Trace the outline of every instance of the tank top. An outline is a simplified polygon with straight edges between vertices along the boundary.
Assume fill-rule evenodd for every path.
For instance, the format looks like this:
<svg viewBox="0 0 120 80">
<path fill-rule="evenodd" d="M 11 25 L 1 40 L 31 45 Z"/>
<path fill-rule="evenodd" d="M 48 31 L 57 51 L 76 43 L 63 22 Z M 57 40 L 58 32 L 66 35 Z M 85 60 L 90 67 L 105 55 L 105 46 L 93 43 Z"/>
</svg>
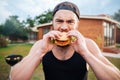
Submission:
<svg viewBox="0 0 120 80">
<path fill-rule="evenodd" d="M 70 58 L 66 60 L 60 60 L 55 57 L 52 52 L 51 50 L 50 52 L 49 52 L 44 56 L 42 61 L 44 74 L 45 76 L 45 80 L 87 80 L 86 77 L 87 70 L 86 65 L 86 61 L 81 57 L 83 56 L 81 56 L 76 52 L 74 52 L 73 56 Z"/>
</svg>

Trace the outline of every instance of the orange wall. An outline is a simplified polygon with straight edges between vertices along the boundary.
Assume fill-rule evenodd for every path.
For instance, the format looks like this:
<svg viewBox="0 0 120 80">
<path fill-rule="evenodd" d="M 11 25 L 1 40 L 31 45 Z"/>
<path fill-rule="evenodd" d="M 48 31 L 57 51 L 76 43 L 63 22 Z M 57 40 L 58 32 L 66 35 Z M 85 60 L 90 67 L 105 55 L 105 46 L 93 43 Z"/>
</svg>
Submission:
<svg viewBox="0 0 120 80">
<path fill-rule="evenodd" d="M 103 29 L 102 22 L 104 21 L 100 20 L 96 20 L 95 18 L 95 20 L 91 19 L 93 20 L 89 19 L 81 19 L 79 23 L 79 25 L 78 29 L 85 37 L 90 38 L 96 42 L 101 49 L 103 48 L 104 44 L 103 39 L 104 41 Z"/>
<path fill-rule="evenodd" d="M 120 29 L 118 28 L 117 27 L 116 34 L 116 42 L 119 43 L 120 43 Z"/>
<path fill-rule="evenodd" d="M 38 40 L 41 39 L 42 39 L 43 34 L 43 30 L 41 26 L 39 29 L 38 27 Z"/>
<path fill-rule="evenodd" d="M 52 25 L 48 25 L 48 26 L 39 27 L 38 30 L 38 40 L 43 38 L 44 32 L 43 27 L 46 28 L 50 28 L 51 31 L 52 29 Z"/>
</svg>

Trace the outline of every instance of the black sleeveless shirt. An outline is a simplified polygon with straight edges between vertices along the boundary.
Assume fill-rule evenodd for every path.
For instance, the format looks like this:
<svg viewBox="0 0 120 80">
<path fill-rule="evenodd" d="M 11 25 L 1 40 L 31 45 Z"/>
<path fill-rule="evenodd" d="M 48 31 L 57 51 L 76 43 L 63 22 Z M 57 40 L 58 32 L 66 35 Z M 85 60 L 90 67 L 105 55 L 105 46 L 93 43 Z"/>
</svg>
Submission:
<svg viewBox="0 0 120 80">
<path fill-rule="evenodd" d="M 74 52 L 73 56 L 67 60 L 58 60 L 53 54 L 51 50 L 50 52 L 49 52 L 44 56 L 42 61 L 44 74 L 45 74 L 45 80 L 87 80 L 85 79 L 87 71 L 86 65 L 86 62 L 78 53 Z"/>
</svg>

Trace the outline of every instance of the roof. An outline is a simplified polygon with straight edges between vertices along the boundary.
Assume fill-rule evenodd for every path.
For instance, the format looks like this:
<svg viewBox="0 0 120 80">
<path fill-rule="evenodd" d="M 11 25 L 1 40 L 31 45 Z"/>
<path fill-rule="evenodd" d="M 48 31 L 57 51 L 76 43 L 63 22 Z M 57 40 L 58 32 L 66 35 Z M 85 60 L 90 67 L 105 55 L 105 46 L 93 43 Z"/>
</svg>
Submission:
<svg viewBox="0 0 120 80">
<path fill-rule="evenodd" d="M 34 32 L 38 32 L 38 31 L 37 27 L 33 27 L 30 29 Z"/>
<path fill-rule="evenodd" d="M 51 25 L 52 25 L 52 22 L 48 23 L 46 23 L 35 26 L 36 28 L 37 26 L 37 29 L 40 27 Z"/>
<path fill-rule="evenodd" d="M 81 16 L 80 17 L 80 18 L 89 19 L 100 19 L 108 21 L 116 24 L 120 25 L 120 22 L 117 21 L 111 18 L 110 16 L 106 15 L 83 15 Z"/>
<path fill-rule="evenodd" d="M 110 22 L 111 22 L 117 25 L 118 28 L 120 28 L 120 22 L 117 21 L 111 18 L 110 16 L 102 14 L 103 15 L 82 15 L 81 14 L 80 19 L 82 18 L 87 19 L 96 19 L 100 20 L 98 19 L 104 20 Z M 52 22 L 48 23 L 42 24 L 35 26 L 37 30 L 39 27 L 49 26 L 47 25 L 52 25 Z"/>
</svg>

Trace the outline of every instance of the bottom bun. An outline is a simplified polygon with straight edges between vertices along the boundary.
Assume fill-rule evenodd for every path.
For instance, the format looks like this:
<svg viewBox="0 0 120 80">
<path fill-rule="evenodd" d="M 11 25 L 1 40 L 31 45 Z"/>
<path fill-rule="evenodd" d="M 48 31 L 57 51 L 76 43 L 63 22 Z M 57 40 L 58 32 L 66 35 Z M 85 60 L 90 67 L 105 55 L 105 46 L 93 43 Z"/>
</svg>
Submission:
<svg viewBox="0 0 120 80">
<path fill-rule="evenodd" d="M 71 40 L 62 41 L 56 40 L 55 39 L 55 44 L 59 46 L 66 46 L 70 44 L 71 42 Z"/>
</svg>

